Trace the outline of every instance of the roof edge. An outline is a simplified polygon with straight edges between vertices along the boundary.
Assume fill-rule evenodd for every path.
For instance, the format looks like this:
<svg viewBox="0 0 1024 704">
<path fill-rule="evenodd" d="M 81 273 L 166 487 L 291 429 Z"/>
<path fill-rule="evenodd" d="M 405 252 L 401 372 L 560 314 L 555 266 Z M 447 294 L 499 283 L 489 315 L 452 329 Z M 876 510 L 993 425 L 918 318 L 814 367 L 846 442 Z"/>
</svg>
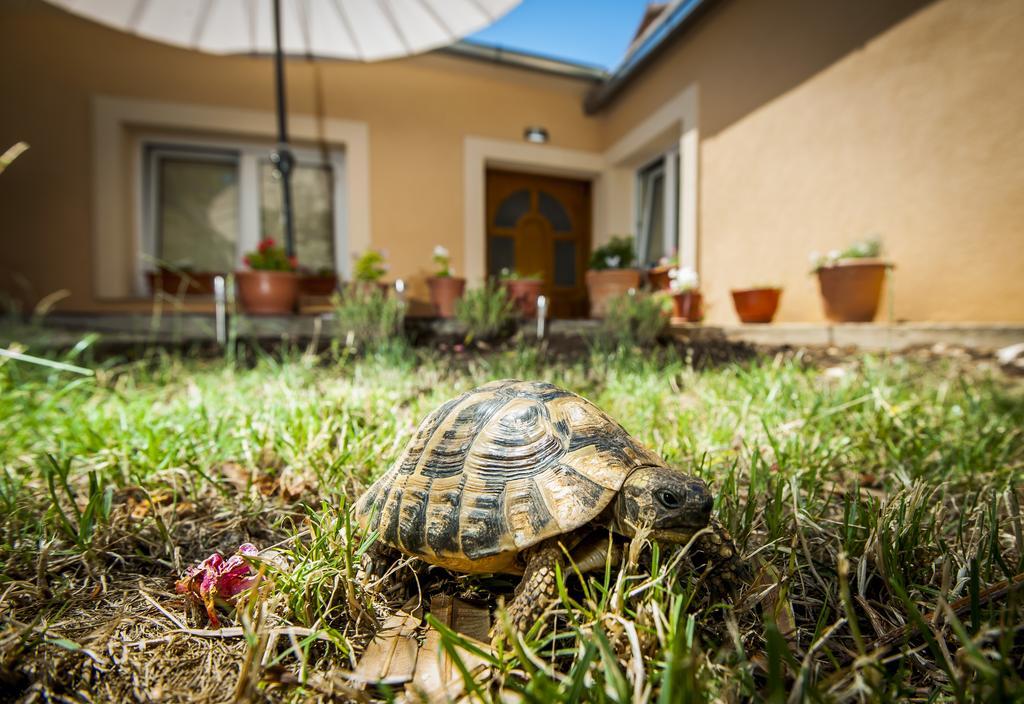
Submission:
<svg viewBox="0 0 1024 704">
<path fill-rule="evenodd" d="M 485 44 L 464 39 L 448 46 L 437 49 L 436 53 L 528 70 L 547 74 L 599 83 L 609 78 L 609 72 L 599 67 L 529 52 L 509 49 L 496 45 Z"/>
<path fill-rule="evenodd" d="M 589 115 L 595 114 L 611 103 L 614 99 L 640 71 L 651 64 L 677 38 L 683 34 L 711 7 L 720 0 L 681 0 L 673 7 L 666 10 L 664 20 L 649 27 L 643 40 L 622 62 L 608 78 L 588 92 L 584 100 L 584 112 Z"/>
</svg>

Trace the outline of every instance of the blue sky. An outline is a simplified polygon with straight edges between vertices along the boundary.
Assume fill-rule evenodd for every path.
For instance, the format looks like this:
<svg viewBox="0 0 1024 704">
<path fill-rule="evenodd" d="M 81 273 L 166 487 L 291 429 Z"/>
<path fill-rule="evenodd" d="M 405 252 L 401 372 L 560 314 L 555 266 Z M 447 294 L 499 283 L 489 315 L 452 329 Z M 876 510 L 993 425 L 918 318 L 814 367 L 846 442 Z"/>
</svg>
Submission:
<svg viewBox="0 0 1024 704">
<path fill-rule="evenodd" d="M 599 66 L 608 69 L 614 68 L 622 57 L 643 15 L 648 0 L 522 0 L 521 4 L 490 27 L 469 37 L 471 40 Z"/>
</svg>

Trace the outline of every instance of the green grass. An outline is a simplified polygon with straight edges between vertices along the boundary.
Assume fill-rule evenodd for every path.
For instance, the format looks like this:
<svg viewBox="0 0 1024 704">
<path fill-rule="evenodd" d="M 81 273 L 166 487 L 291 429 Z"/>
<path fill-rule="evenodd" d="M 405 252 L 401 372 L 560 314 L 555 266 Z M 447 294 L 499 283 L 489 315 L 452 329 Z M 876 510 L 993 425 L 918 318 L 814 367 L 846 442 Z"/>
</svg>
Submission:
<svg viewBox="0 0 1024 704">
<path fill-rule="evenodd" d="M 506 377 L 543 378 L 589 397 L 669 462 L 708 479 L 717 495 L 716 511 L 759 576 L 734 603 L 713 602 L 675 549 L 647 547 L 626 564 L 586 578 L 562 574 L 556 630 L 523 635 L 492 655 L 490 677 L 473 687 L 476 699 L 498 699 L 515 691 L 527 702 L 781 700 L 990 701 L 1019 697 L 1024 688 L 1024 590 L 985 591 L 1024 572 L 1019 504 L 1024 500 L 1024 392 L 1020 384 L 980 365 L 953 360 L 855 357 L 830 370 L 789 355 L 697 370 L 673 352 L 621 353 L 556 363 L 534 349 L 440 359 L 398 348 L 365 358 L 254 354 L 249 366 L 155 354 L 139 361 L 89 362 L 86 349 L 63 361 L 96 369 L 94 377 L 0 359 L 0 561 L 0 678 L 12 691 L 67 696 L 78 690 L 98 699 L 156 691 L 184 700 L 199 692 L 222 699 L 239 692 L 272 699 L 358 696 L 340 673 L 353 667 L 377 619 L 401 605 L 396 592 L 367 589 L 353 578 L 368 541 L 349 522 L 350 501 L 395 459 L 420 420 L 441 401 L 488 380 Z M 229 553 L 244 539 L 276 548 L 260 592 L 223 621 L 243 626 L 240 638 L 210 639 L 183 632 L 151 600 L 185 625 L 187 613 L 169 586 L 186 567 L 217 549 Z M 447 588 L 491 599 L 510 579 L 449 580 Z M 447 631 L 443 643 L 455 656 L 470 643 Z M 206 676 L 197 662 L 216 665 Z"/>
</svg>

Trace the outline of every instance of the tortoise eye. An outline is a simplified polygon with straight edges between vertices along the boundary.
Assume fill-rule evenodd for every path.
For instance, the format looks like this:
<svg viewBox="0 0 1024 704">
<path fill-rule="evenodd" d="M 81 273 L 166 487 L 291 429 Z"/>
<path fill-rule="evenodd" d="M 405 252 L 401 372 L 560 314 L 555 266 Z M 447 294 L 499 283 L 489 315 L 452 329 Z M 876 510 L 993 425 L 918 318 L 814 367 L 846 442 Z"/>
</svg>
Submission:
<svg viewBox="0 0 1024 704">
<path fill-rule="evenodd" d="M 676 509 L 680 507 L 681 503 L 677 494 L 667 490 L 657 491 L 656 498 L 665 508 L 672 509 Z"/>
</svg>

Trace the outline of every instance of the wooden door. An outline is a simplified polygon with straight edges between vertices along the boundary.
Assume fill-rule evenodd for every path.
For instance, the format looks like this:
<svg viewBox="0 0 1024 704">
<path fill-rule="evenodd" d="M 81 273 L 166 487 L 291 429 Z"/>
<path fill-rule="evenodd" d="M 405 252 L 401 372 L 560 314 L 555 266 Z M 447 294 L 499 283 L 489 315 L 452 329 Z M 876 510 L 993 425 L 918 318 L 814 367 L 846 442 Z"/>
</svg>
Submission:
<svg viewBox="0 0 1024 704">
<path fill-rule="evenodd" d="M 590 251 L 591 235 L 590 224 L 591 200 L 590 183 L 586 181 L 497 170 L 488 170 L 486 191 L 487 249 L 488 274 L 497 277 L 504 267 L 524 275 L 540 274 L 544 280 L 544 293 L 550 302 L 550 312 L 553 317 L 585 317 L 588 311 L 584 274 Z"/>
</svg>

